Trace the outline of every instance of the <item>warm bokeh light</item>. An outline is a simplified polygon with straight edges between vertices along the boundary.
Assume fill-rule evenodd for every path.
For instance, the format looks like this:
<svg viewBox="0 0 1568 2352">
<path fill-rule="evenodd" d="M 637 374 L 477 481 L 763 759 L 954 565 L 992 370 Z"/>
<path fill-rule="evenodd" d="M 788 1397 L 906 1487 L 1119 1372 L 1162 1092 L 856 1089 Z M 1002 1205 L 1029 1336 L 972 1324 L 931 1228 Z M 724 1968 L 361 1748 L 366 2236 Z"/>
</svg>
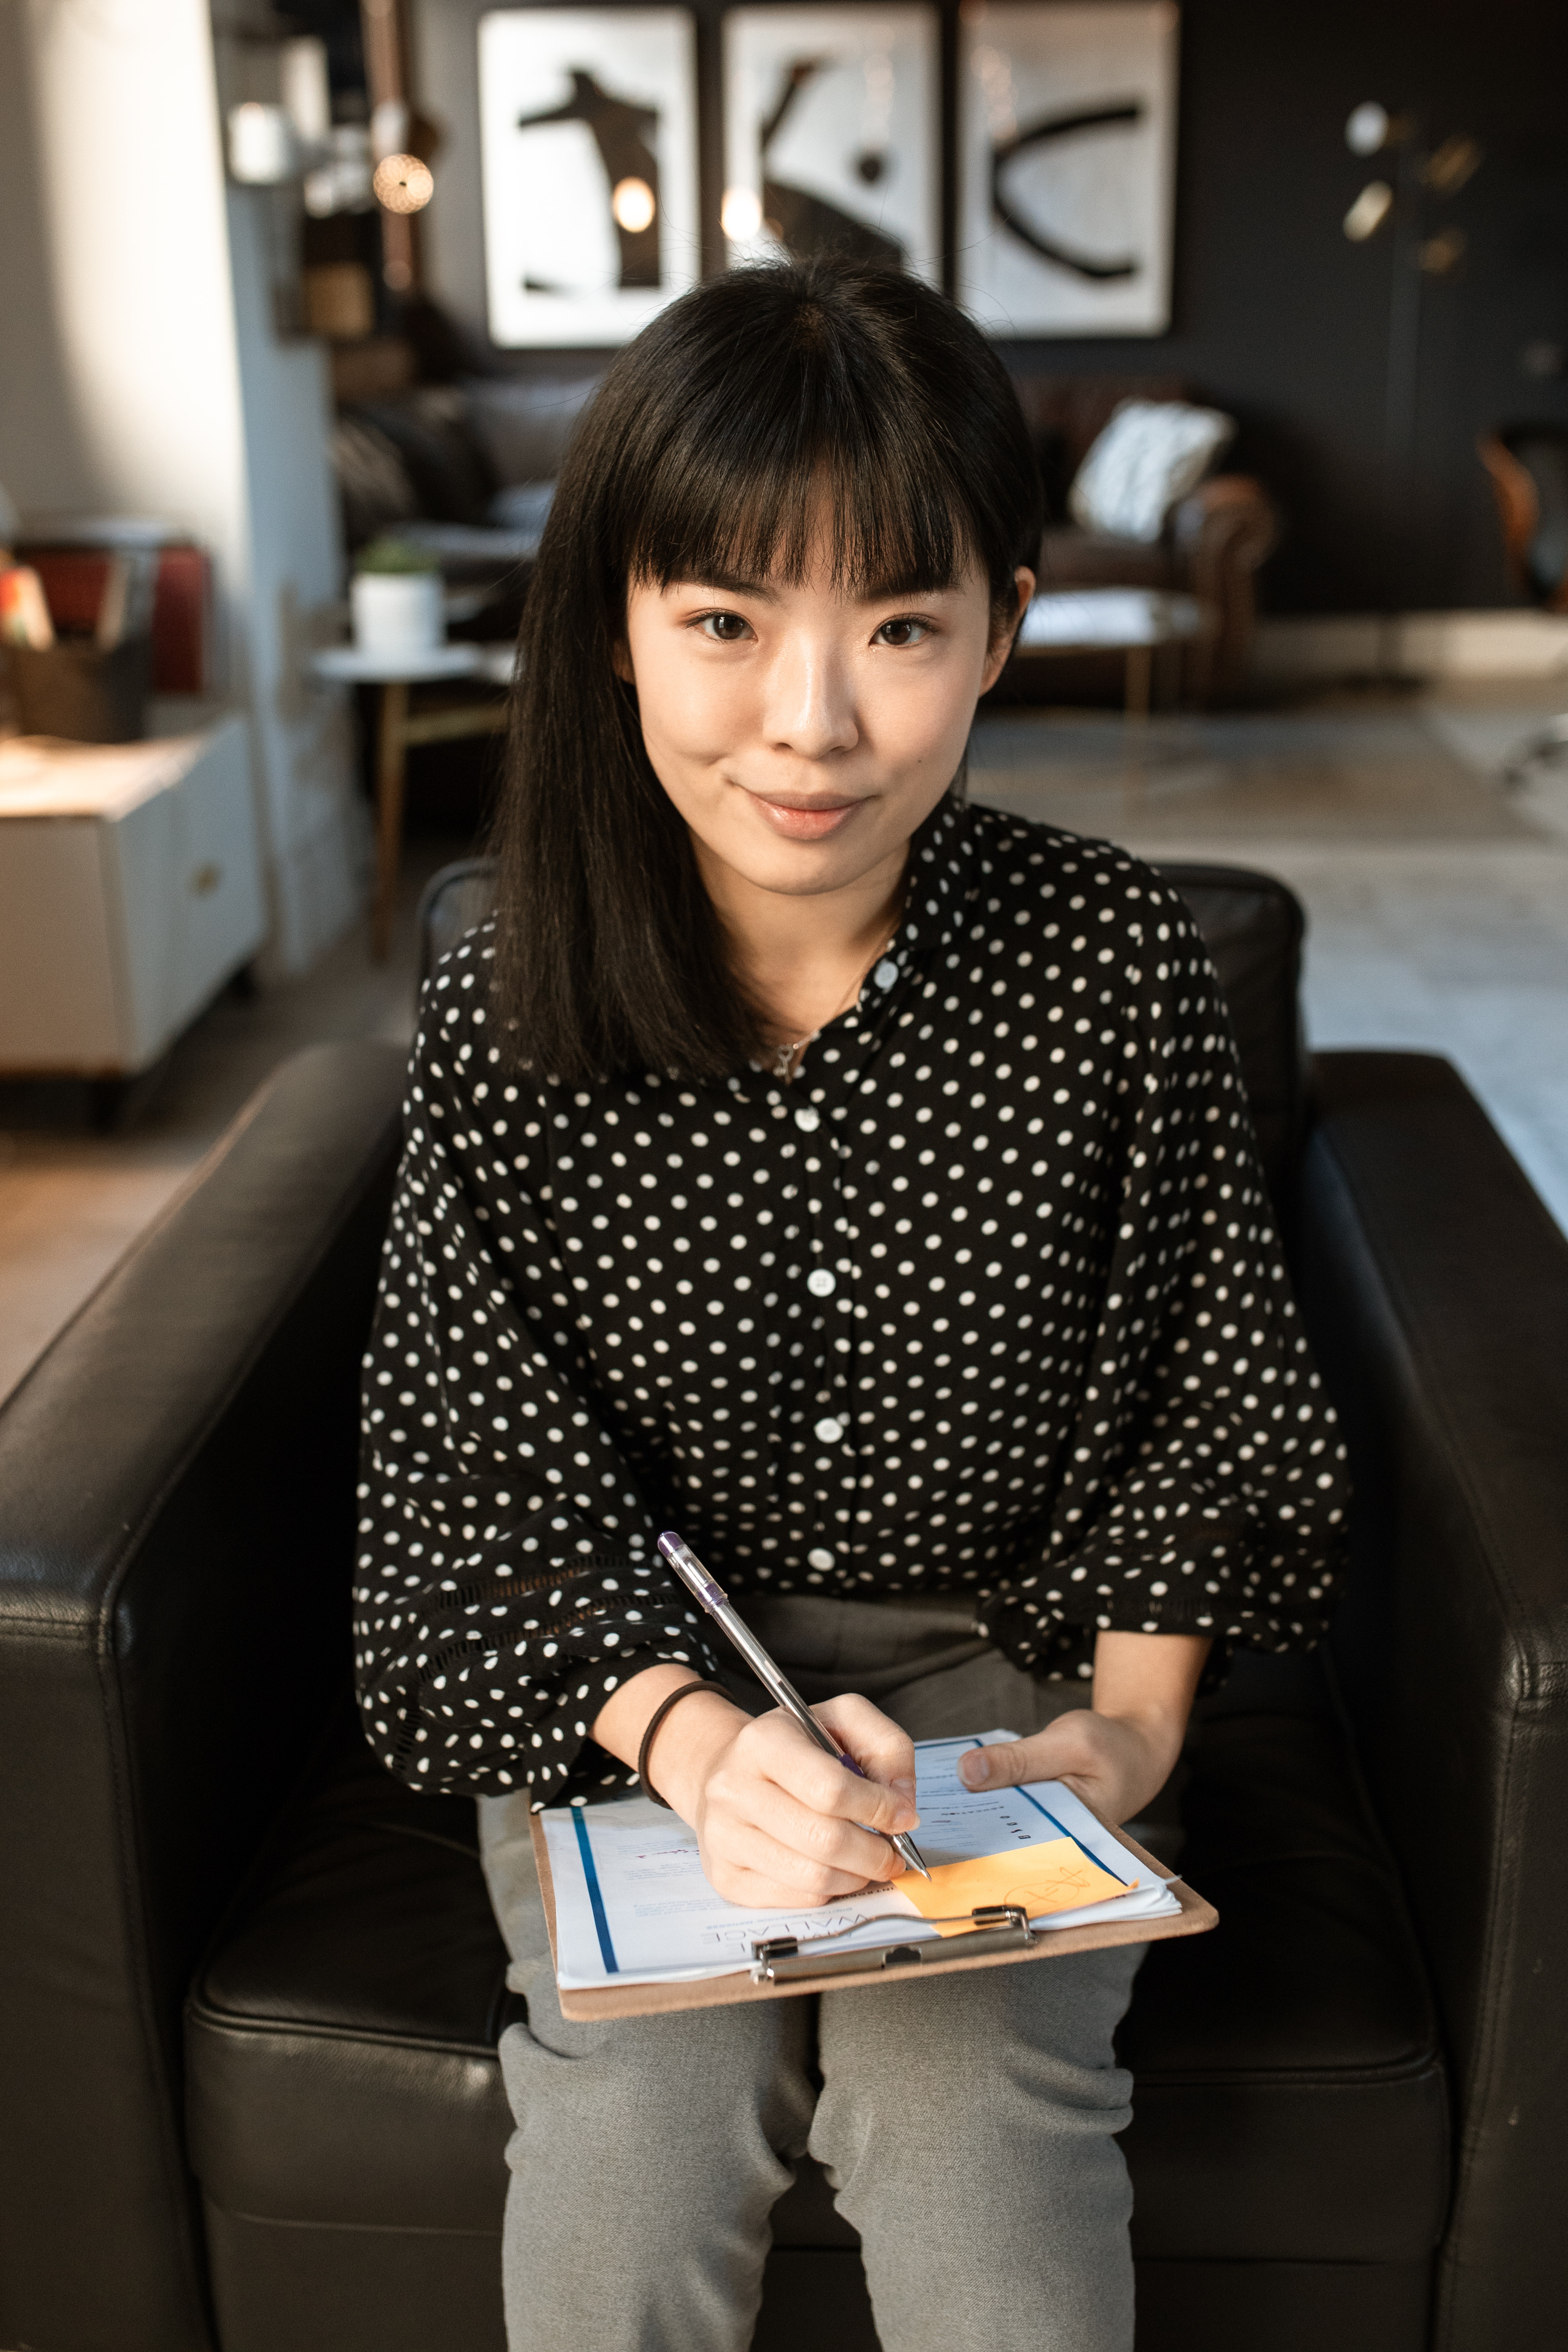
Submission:
<svg viewBox="0 0 1568 2352">
<path fill-rule="evenodd" d="M 1343 234 L 1352 241 L 1364 241 L 1372 236 L 1391 210 L 1394 201 L 1394 190 L 1388 183 L 1375 180 L 1364 187 L 1343 217 Z"/>
<path fill-rule="evenodd" d="M 760 199 L 752 190 L 734 186 L 725 193 L 721 208 L 721 225 L 724 236 L 732 243 L 742 244 L 756 236 L 762 227 L 763 215 Z"/>
<path fill-rule="evenodd" d="M 434 178 L 427 165 L 418 158 L 405 153 L 387 156 L 375 167 L 373 181 L 374 194 L 385 210 L 397 215 L 410 215 L 426 207 L 434 193 Z"/>
<path fill-rule="evenodd" d="M 612 211 L 618 226 L 629 233 L 639 233 L 648 228 L 653 222 L 657 209 L 656 199 L 647 183 L 639 177 L 626 177 L 616 184 L 612 196 Z"/>
</svg>

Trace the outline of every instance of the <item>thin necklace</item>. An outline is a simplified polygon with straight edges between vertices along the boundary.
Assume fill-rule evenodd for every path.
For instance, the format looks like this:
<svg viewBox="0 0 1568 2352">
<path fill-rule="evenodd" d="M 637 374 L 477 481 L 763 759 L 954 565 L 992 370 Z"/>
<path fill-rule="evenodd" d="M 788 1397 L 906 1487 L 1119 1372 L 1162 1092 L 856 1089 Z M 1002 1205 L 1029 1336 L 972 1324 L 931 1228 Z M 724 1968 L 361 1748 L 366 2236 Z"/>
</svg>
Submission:
<svg viewBox="0 0 1568 2352">
<path fill-rule="evenodd" d="M 821 1033 L 821 1029 L 843 1013 L 858 996 L 868 972 L 889 952 L 897 939 L 896 930 L 870 958 L 856 977 L 844 997 L 820 1027 L 806 1037 L 785 1043 L 776 1048 L 773 1076 L 782 1082 L 789 1082 L 794 1076 L 795 1060 Z"/>
</svg>

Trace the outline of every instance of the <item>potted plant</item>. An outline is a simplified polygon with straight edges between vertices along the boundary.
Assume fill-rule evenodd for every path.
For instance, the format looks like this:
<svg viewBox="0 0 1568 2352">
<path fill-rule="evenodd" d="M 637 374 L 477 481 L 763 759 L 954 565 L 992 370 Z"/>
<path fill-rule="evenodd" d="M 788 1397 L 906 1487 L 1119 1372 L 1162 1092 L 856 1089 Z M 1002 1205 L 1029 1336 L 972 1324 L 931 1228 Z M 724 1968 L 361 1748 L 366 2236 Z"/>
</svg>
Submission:
<svg viewBox="0 0 1568 2352">
<path fill-rule="evenodd" d="M 385 535 L 370 542 L 356 557 L 351 595 L 354 640 L 360 651 L 384 660 L 426 655 L 442 643 L 444 635 L 443 585 L 437 560 L 429 551 L 409 541 Z"/>
</svg>

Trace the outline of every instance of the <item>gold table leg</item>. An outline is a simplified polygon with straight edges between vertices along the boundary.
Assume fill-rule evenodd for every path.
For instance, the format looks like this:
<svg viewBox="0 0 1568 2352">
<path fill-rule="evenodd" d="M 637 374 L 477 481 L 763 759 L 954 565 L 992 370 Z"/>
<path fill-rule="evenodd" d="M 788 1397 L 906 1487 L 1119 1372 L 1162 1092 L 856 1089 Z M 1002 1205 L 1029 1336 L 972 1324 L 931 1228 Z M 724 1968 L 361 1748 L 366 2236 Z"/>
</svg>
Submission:
<svg viewBox="0 0 1568 2352">
<path fill-rule="evenodd" d="M 407 734 L 408 685 L 395 680 L 382 686 L 378 730 L 376 776 L 377 855 L 372 919 L 372 953 L 376 961 L 385 961 L 389 951 L 403 831 Z"/>
</svg>

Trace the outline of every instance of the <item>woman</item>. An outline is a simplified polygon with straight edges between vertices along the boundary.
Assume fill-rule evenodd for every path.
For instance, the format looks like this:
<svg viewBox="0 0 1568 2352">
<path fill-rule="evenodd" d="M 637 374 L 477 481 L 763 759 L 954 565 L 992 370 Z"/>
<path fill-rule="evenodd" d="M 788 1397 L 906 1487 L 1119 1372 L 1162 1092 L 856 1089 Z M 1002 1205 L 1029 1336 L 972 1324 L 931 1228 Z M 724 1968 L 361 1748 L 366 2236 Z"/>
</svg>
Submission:
<svg viewBox="0 0 1568 2352">
<path fill-rule="evenodd" d="M 915 1827 L 912 1738 L 1006 1726 L 1019 1737 L 971 1760 L 973 1781 L 1062 1777 L 1110 1820 L 1133 1818 L 1167 1780 L 1210 1647 L 1308 1645 L 1321 1629 L 1343 1522 L 1341 1451 L 1288 1294 L 1217 985 L 1178 898 L 1123 852 L 963 805 L 964 743 L 1033 588 L 1041 492 L 1017 402 L 997 356 L 953 307 L 912 278 L 816 264 L 731 274 L 670 307 L 612 367 L 564 466 L 529 603 L 528 660 L 499 832 L 499 915 L 447 958 L 427 994 L 367 1387 L 359 1639 L 363 1715 L 375 1751 L 411 1785 L 482 1797 L 488 1875 L 529 2015 L 500 2045 L 515 2119 L 504 2260 L 511 2352 L 736 2352 L 751 2339 L 772 2206 L 809 2145 L 858 2231 L 884 2352 L 1126 2352 L 1131 2339 L 1126 2081 L 1111 2052 L 1138 1956 L 1124 1948 L 924 1984 L 589 2027 L 560 2018 L 526 1840 L 527 1809 L 647 1781 L 696 1830 L 711 1883 L 745 1905 L 815 1905 L 893 1874 L 884 1832 Z M 651 1548 L 664 1525 L 689 1537 L 875 1784 L 853 1779 L 742 1687 Z"/>
</svg>

